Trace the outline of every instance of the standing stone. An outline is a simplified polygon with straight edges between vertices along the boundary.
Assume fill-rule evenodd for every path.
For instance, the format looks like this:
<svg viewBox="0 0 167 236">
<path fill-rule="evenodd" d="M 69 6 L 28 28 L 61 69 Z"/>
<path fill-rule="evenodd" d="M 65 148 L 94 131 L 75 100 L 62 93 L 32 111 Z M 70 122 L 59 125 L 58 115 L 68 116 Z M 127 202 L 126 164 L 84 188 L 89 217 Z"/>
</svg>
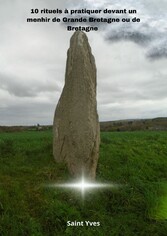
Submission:
<svg viewBox="0 0 167 236">
<path fill-rule="evenodd" d="M 67 163 L 69 171 L 74 177 L 80 177 L 84 172 L 85 178 L 94 179 L 96 175 L 96 170 L 99 154 L 100 132 L 97 110 L 96 95 L 96 69 L 95 62 L 86 34 L 82 32 L 75 32 L 71 38 L 70 43 L 70 47 L 67 54 L 67 58 L 65 78 L 65 84 L 60 98 L 56 108 L 53 127 L 53 132 L 54 136 L 53 141 L 53 152 L 55 160 L 59 162 L 63 162 Z"/>
</svg>

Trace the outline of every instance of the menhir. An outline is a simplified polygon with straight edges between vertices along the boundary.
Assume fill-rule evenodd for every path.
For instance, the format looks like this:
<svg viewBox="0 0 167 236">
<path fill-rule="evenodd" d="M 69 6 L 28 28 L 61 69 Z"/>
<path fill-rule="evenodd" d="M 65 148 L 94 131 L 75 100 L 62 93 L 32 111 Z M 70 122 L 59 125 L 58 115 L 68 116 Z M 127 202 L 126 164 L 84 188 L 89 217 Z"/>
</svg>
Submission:
<svg viewBox="0 0 167 236">
<path fill-rule="evenodd" d="M 59 162 L 63 162 L 67 163 L 69 171 L 74 177 L 80 177 L 83 173 L 85 177 L 91 179 L 95 179 L 97 165 L 99 154 L 100 132 L 97 110 L 96 93 L 96 71 L 95 60 L 91 52 L 91 49 L 86 34 L 82 32 L 75 32 L 71 38 L 70 43 L 70 47 L 68 51 L 67 56 L 65 79 L 65 84 L 55 112 L 53 131 L 54 136 L 53 141 L 53 150 L 54 158 Z"/>
</svg>

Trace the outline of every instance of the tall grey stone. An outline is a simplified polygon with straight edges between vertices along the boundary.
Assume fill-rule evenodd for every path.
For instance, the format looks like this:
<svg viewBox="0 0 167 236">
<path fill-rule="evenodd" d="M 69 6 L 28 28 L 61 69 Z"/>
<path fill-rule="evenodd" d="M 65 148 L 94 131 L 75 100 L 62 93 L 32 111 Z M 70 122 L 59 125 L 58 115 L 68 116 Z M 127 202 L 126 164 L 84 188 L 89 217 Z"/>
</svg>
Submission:
<svg viewBox="0 0 167 236">
<path fill-rule="evenodd" d="M 70 47 L 68 51 L 67 56 L 65 79 L 65 84 L 60 98 L 56 108 L 53 127 L 53 150 L 54 158 L 59 162 L 66 162 L 70 173 L 75 177 L 81 176 L 83 172 L 86 177 L 90 179 L 94 179 L 96 175 L 96 170 L 99 154 L 100 132 L 97 110 L 96 95 L 96 71 L 95 60 L 91 52 L 91 49 L 86 34 L 82 32 L 75 32 L 72 36 L 70 42 Z"/>
</svg>

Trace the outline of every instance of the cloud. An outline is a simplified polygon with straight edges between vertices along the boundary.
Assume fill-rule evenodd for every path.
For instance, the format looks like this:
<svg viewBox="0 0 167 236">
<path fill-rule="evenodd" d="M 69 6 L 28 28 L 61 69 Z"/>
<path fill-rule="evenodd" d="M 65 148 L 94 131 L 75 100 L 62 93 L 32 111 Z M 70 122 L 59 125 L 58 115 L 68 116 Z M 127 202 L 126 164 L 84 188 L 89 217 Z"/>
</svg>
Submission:
<svg viewBox="0 0 167 236">
<path fill-rule="evenodd" d="M 15 75 L 9 74 L 7 75 L 0 73 L 0 79 L 1 81 L 0 88 L 7 91 L 11 94 L 17 97 L 33 97 L 38 96 L 39 93 L 44 92 L 60 92 L 61 90 L 61 88 L 60 83 L 55 81 L 53 83 L 53 79 L 45 78 L 43 76 L 39 82 L 39 77 L 35 78 L 27 77 L 26 74 L 24 78 L 23 79 L 23 75 Z"/>
<path fill-rule="evenodd" d="M 101 120 L 125 119 L 134 118 L 146 118 L 167 115 L 165 107 L 165 103 L 167 98 L 166 92 L 167 90 L 166 75 L 167 77 L 166 61 L 165 59 L 159 60 L 147 60 L 144 54 L 144 48 L 137 45 L 130 41 L 121 41 L 108 45 L 107 43 L 103 44 L 103 40 L 101 36 L 100 40 L 96 38 L 96 42 L 98 46 L 95 56 L 98 70 L 98 102 L 99 116 Z"/>
<path fill-rule="evenodd" d="M 162 39 L 164 38 L 160 39 L 154 42 L 149 48 L 146 54 L 148 58 L 155 60 L 158 59 L 163 58 L 167 58 L 167 39 Z"/>
<path fill-rule="evenodd" d="M 96 23 L 99 27 L 100 30 L 104 32 L 104 37 L 108 42 L 131 41 L 141 46 L 145 47 L 146 52 L 145 54 L 148 59 L 159 59 L 167 57 L 167 45 L 166 41 L 167 23 L 167 18 L 165 10 L 163 10 L 167 8 L 167 2 L 163 0 L 158 1 L 158 3 L 155 1 L 147 1 L 142 0 L 134 3 L 134 1 L 130 0 L 125 1 L 121 0 L 120 1 L 114 0 L 112 2 L 108 0 L 102 1 L 97 0 L 95 1 L 85 0 L 79 3 L 72 6 L 76 9 L 80 9 L 84 8 L 91 9 L 101 9 L 118 10 L 127 9 L 127 14 L 108 14 L 92 15 L 96 18 L 98 17 L 113 18 L 120 18 L 120 23 L 103 24 L 105 23 Z M 122 18 L 130 18 L 130 23 L 121 22 Z M 131 22 L 134 17 L 140 18 L 140 22 Z M 128 13 L 128 10 L 136 10 L 138 14 L 132 14 Z M 89 18 L 89 14 L 85 17 Z M 90 25 L 92 23 L 86 23 Z M 158 40 L 158 45 L 156 44 Z M 149 49 L 146 48 L 149 47 Z"/>
<path fill-rule="evenodd" d="M 99 115 L 100 120 L 106 121 L 115 120 L 119 120 L 137 118 L 139 119 L 144 118 L 150 118 L 161 117 L 166 116 L 165 104 L 167 103 L 167 99 L 162 100 L 164 101 L 140 101 L 124 103 L 125 104 L 120 103 L 112 104 L 112 103 L 105 106 L 100 106 L 98 107 Z M 103 112 L 103 116 L 101 115 Z M 112 116 L 112 120 L 111 118 Z"/>
<path fill-rule="evenodd" d="M 142 31 L 138 29 L 133 29 L 130 24 L 126 24 L 126 26 L 124 25 L 118 28 L 116 27 L 114 27 L 108 30 L 106 33 L 105 39 L 112 42 L 125 41 L 131 41 L 137 44 L 141 45 L 145 45 L 149 44 L 153 37 L 153 35 L 149 34 L 148 33 L 147 29 L 145 26 L 145 30 Z"/>
<path fill-rule="evenodd" d="M 0 108 L 0 114 L 1 112 L 0 120 L 0 124 L 3 125 L 35 125 L 39 123 L 39 124 L 43 125 L 52 124 L 52 121 L 54 121 L 50 118 L 54 116 L 54 105 L 52 104 L 46 103 L 42 102 L 44 103 L 33 102 L 33 104 L 29 102 L 30 103 L 26 103 L 26 105 L 22 104 L 23 105 L 17 104 L 14 105 L 14 104 L 7 107 Z"/>
<path fill-rule="evenodd" d="M 166 24 L 166 0 L 154 1 L 146 0 L 134 1 L 112 0 L 112 5 L 110 0 L 86 0 L 74 2 L 69 0 L 60 1 L 50 0 L 31 0 L 27 1 L 15 0 L 16 1 L 8 0 L 4 2 L 0 1 L 0 26 L 1 30 L 0 45 L 0 124 L 7 125 L 22 124 L 26 125 L 31 124 L 52 124 L 54 111 L 62 90 L 64 82 L 67 50 L 69 46 L 69 39 L 73 32 L 69 32 L 60 24 L 54 23 L 48 24 L 42 23 L 26 23 L 26 17 L 31 17 L 30 8 L 49 9 L 79 8 L 118 9 L 136 9 L 138 12 L 134 15 L 141 18 L 141 23 L 122 23 L 100 24 L 99 32 L 91 32 L 87 34 L 97 66 L 97 90 L 98 108 L 100 120 L 106 120 L 166 116 L 166 92 L 167 88 L 166 79 L 167 74 L 166 61 L 166 40 L 165 33 L 167 29 Z M 108 16 L 104 17 L 113 17 L 112 13 Z M 120 18 L 125 16 L 119 15 Z"/>
</svg>

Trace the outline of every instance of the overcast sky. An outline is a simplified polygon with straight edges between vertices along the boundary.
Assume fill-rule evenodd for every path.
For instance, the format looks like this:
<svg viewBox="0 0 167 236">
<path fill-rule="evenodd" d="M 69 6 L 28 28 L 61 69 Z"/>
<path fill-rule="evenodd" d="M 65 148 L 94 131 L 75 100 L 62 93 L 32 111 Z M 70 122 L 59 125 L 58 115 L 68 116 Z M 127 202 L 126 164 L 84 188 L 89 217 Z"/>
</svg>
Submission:
<svg viewBox="0 0 167 236">
<path fill-rule="evenodd" d="M 55 23 L 26 23 L 26 17 L 41 17 L 41 14 L 33 15 L 30 13 L 31 9 L 36 8 L 41 9 L 45 8 L 50 9 L 79 8 L 95 9 L 136 9 L 138 14 L 125 16 L 129 18 L 138 17 L 141 19 L 141 23 L 124 23 L 100 24 L 98 32 L 93 32 L 87 33 L 92 50 L 95 57 L 97 69 L 97 96 L 99 119 L 101 121 L 127 119 L 150 118 L 167 116 L 167 8 L 167 0 L 141 0 L 137 1 L 127 0 L 126 1 L 120 0 L 84 0 L 80 1 L 34 0 L 25 1 L 19 0 L 0 0 L 0 102 L 0 125 L 33 125 L 38 123 L 43 124 L 52 124 L 55 109 L 64 84 L 64 79 L 66 59 L 66 55 L 72 33 L 66 30 L 66 25 Z M 55 17 L 62 17 L 62 15 L 44 15 L 42 16 Z M 108 17 L 126 17 L 122 15 L 110 15 Z M 102 14 L 98 17 L 107 17 Z"/>
</svg>

